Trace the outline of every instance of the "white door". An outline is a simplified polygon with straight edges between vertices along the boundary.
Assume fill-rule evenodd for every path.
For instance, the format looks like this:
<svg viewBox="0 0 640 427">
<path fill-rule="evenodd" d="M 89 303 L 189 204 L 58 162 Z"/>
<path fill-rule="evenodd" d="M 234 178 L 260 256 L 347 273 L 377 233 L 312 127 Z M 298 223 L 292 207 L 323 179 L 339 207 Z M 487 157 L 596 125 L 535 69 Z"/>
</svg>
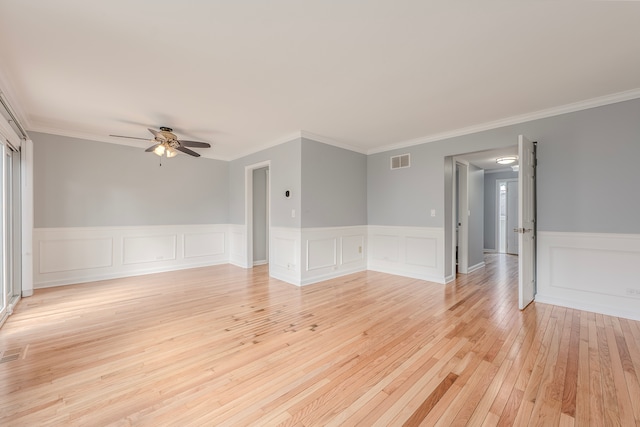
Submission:
<svg viewBox="0 0 640 427">
<path fill-rule="evenodd" d="M 506 253 L 514 255 L 518 254 L 519 247 L 518 249 L 519 241 L 518 234 L 513 230 L 518 227 L 518 205 L 519 201 L 518 194 L 518 180 L 509 180 L 505 182 L 507 187 L 506 200 L 506 229 L 507 233 L 506 244 Z"/>
<path fill-rule="evenodd" d="M 519 181 L 519 196 L 518 229 L 517 227 L 519 254 L 519 309 L 523 309 L 534 300 L 536 286 L 535 277 L 536 253 L 535 235 L 536 231 L 535 222 L 535 171 L 536 167 L 535 144 L 520 134 L 519 139 L 519 160 L 520 164 Z"/>
</svg>

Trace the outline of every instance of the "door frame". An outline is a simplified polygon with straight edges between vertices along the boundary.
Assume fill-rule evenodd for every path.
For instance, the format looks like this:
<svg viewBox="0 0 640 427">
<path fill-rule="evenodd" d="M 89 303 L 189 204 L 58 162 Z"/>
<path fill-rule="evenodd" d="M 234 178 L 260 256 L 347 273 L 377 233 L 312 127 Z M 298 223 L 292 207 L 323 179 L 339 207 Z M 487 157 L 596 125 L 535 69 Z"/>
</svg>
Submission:
<svg viewBox="0 0 640 427">
<path fill-rule="evenodd" d="M 469 209 L 468 202 L 468 176 L 469 162 L 453 156 L 452 193 L 452 204 L 451 209 L 452 221 L 451 240 L 452 244 L 451 253 L 451 258 L 452 272 L 454 279 L 457 273 L 468 274 L 468 223 L 469 217 L 468 213 Z M 456 228 L 460 218 L 463 219 L 456 235 Z M 456 266 L 456 246 L 458 249 L 457 268 Z M 458 213 L 458 218 L 456 218 L 456 206 Z M 459 171 L 458 175 L 455 171 Z"/>
<path fill-rule="evenodd" d="M 270 178 L 271 168 L 271 160 L 256 163 L 251 165 L 245 166 L 245 218 L 246 240 L 246 251 L 245 256 L 247 268 L 253 268 L 253 171 L 259 169 L 266 167 L 268 172 L 267 185 L 267 218 L 268 222 L 267 227 L 267 263 L 270 264 L 270 257 L 271 251 L 269 250 L 271 237 L 271 182 Z"/>
<path fill-rule="evenodd" d="M 445 211 L 450 210 L 450 212 L 446 212 L 444 232 L 445 238 L 444 247 L 445 261 L 445 265 L 451 267 L 451 276 L 448 276 L 447 266 L 443 272 L 445 275 L 445 283 L 455 279 L 456 275 L 455 262 L 455 253 L 456 239 L 455 224 L 456 188 L 456 165 L 466 153 L 473 153 L 476 151 L 470 151 L 452 155 L 444 156 L 444 162 L 445 166 L 444 171 L 445 193 L 444 197 Z M 537 234 L 535 217 L 537 200 L 535 181 L 533 194 L 534 202 L 534 233 Z M 534 249 L 533 258 L 533 269 L 534 281 L 536 278 L 537 263 L 536 256 L 537 250 Z M 523 257 L 521 251 L 518 258 L 519 272 L 523 261 Z M 500 147 L 488 147 L 484 150 L 490 150 Z M 522 172 L 519 173 L 519 182 L 522 178 Z M 451 248 L 448 248 L 448 244 L 451 244 Z M 449 174 L 451 174 L 451 179 L 449 180 Z M 538 145 L 535 141 L 533 145 Z M 536 181 L 537 179 L 537 169 L 536 171 Z M 522 165 L 519 170 L 522 171 Z"/>
</svg>

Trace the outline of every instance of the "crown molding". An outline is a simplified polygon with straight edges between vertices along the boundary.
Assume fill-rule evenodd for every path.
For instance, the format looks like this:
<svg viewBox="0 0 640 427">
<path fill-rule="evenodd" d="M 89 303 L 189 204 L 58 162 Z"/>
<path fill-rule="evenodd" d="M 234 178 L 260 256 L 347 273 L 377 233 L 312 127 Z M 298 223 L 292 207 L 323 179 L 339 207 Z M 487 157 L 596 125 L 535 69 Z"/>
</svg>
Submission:
<svg viewBox="0 0 640 427">
<path fill-rule="evenodd" d="M 373 149 L 367 151 L 367 154 L 374 154 L 442 140 L 489 130 L 531 121 L 598 107 L 640 98 L 640 88 L 612 94 L 573 103 L 560 106 L 525 114 L 510 117 L 486 123 L 462 128 L 455 130 L 409 140 Z"/>
<path fill-rule="evenodd" d="M 231 161 L 239 159 L 253 154 L 276 146 L 282 144 L 286 143 L 299 138 L 302 138 L 302 131 L 298 131 L 293 133 L 292 133 L 274 140 L 265 144 L 258 146 L 258 148 L 253 148 L 240 153 L 229 158 L 223 160 Z"/>
<path fill-rule="evenodd" d="M 13 113 L 22 126 L 25 130 L 29 129 L 31 124 L 29 120 L 22 107 L 22 104 L 18 100 L 19 98 L 15 96 L 15 92 L 12 87 L 9 83 L 11 81 L 6 74 L 1 68 L 0 70 L 0 92 L 4 95 L 5 99 L 9 104 Z"/>
<path fill-rule="evenodd" d="M 366 149 L 359 148 L 355 146 L 338 141 L 324 136 L 301 130 L 300 133 L 303 138 L 312 140 L 329 145 L 355 152 L 362 154 L 368 154 Z"/>
<path fill-rule="evenodd" d="M 42 126 L 35 126 L 28 129 L 28 132 L 44 133 L 53 135 L 87 140 L 90 141 L 105 143 L 120 145 L 136 149 L 145 149 L 149 147 L 149 144 L 152 144 L 151 137 L 147 143 L 141 140 L 127 139 L 105 136 L 98 136 L 91 133 L 79 131 L 72 131 L 60 129 L 54 127 Z M 229 160 L 219 156 L 215 156 L 210 153 L 200 153 L 202 157 L 217 160 Z"/>
<path fill-rule="evenodd" d="M 303 138 L 312 140 L 329 145 L 367 155 L 366 150 L 320 135 L 302 130 L 300 130 L 279 138 L 253 149 L 249 150 L 225 160 L 232 161 L 256 153 L 299 138 Z"/>
</svg>

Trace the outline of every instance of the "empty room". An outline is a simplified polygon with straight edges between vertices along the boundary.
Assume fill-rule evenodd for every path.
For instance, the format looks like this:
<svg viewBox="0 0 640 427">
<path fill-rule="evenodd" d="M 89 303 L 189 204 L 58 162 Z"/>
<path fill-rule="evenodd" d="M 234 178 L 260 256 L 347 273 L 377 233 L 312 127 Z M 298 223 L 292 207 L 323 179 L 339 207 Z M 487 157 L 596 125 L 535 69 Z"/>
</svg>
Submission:
<svg viewBox="0 0 640 427">
<path fill-rule="evenodd" d="M 109 1 L 0 1 L 0 271 L 0 426 L 522 426 L 640 426 L 640 222 L 638 162 L 640 149 L 640 2 L 495 2 L 469 3 L 398 1 Z"/>
</svg>

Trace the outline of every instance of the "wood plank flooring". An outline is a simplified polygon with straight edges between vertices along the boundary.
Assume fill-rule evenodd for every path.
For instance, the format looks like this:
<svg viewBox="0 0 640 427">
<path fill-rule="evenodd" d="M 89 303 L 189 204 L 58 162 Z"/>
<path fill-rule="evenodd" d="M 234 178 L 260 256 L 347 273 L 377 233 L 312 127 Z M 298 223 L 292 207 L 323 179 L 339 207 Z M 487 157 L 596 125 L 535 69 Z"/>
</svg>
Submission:
<svg viewBox="0 0 640 427">
<path fill-rule="evenodd" d="M 32 297 L 23 299 L 0 332 L 0 426 L 165 426 L 439 426 L 462 425 L 485 426 L 537 425 L 544 426 L 640 426 L 640 322 L 536 303 L 521 312 L 517 308 L 516 257 L 489 254 L 486 268 L 443 285 L 370 271 L 300 288 L 269 278 L 266 266 L 248 270 L 226 265 L 40 290 Z"/>
</svg>

